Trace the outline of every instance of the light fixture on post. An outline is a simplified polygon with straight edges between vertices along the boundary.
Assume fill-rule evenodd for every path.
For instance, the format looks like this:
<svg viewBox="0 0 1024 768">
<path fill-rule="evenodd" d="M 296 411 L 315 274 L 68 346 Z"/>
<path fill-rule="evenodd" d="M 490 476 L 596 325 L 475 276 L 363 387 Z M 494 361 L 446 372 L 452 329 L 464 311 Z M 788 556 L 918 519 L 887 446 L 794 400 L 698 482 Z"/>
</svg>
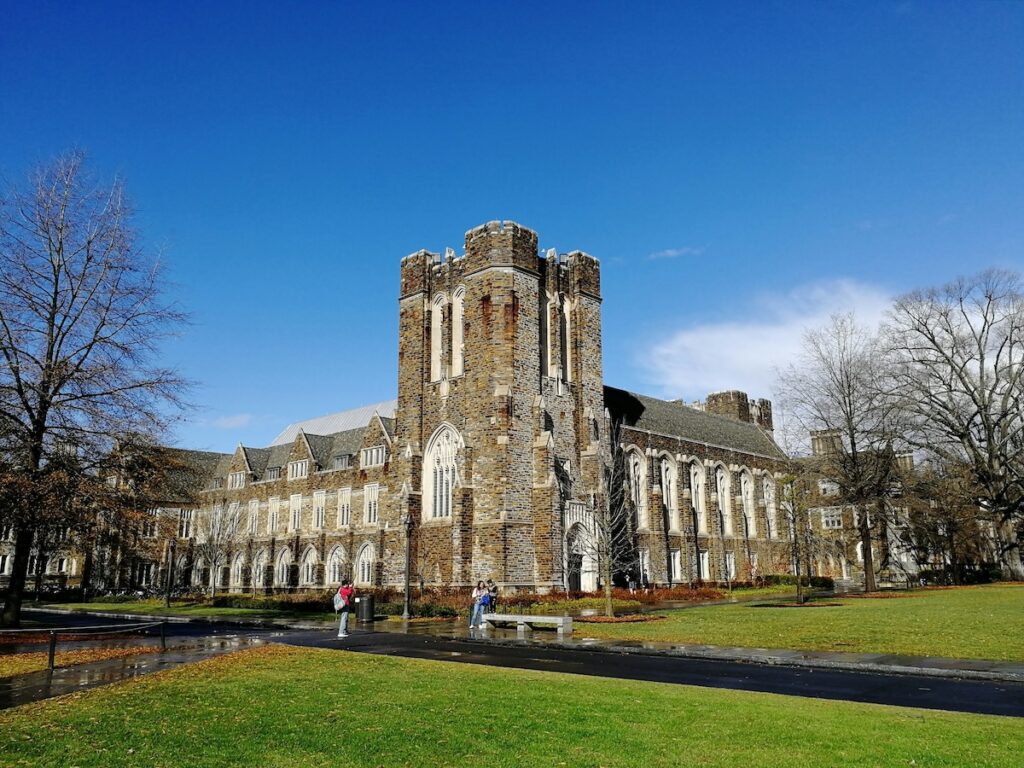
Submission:
<svg viewBox="0 0 1024 768">
<path fill-rule="evenodd" d="M 401 521 L 405 528 L 406 536 L 404 582 L 404 598 L 402 619 L 407 621 L 410 617 L 410 578 L 411 556 L 411 539 L 414 522 L 412 515 L 406 510 L 401 517 Z"/>
</svg>

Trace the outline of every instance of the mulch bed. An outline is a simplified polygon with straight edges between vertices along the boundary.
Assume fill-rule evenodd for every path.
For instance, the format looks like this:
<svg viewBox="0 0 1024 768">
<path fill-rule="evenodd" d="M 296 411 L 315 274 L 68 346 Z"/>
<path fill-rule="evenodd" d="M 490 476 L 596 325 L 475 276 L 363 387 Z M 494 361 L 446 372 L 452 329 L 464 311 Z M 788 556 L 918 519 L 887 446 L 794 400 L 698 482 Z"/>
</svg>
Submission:
<svg viewBox="0 0 1024 768">
<path fill-rule="evenodd" d="M 574 619 L 575 622 L 586 623 L 640 623 L 661 620 L 668 617 L 661 615 L 639 614 L 629 614 L 631 615 L 615 616 L 611 617 L 603 616 L 582 616 Z"/>
</svg>

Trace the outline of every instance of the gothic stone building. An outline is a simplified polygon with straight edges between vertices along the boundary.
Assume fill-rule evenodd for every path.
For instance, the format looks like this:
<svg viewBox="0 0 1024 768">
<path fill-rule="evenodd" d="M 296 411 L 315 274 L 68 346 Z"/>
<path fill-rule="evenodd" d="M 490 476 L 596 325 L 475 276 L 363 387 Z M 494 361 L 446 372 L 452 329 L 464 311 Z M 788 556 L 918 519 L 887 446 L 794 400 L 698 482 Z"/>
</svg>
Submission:
<svg viewBox="0 0 1024 768">
<path fill-rule="evenodd" d="M 241 447 L 220 457 L 201 495 L 200 509 L 178 511 L 177 578 L 206 584 L 212 571 L 193 544 L 204 536 L 203 518 L 237 517 L 244 533 L 215 575 L 220 586 L 241 590 L 282 590 L 330 586 L 349 576 L 359 585 L 399 585 L 404 580 L 407 531 L 410 537 L 412 581 L 441 586 L 464 586 L 491 577 L 504 589 L 596 589 L 599 564 L 586 543 L 595 505 L 603 498 L 611 425 L 618 424 L 635 556 L 634 578 L 656 583 L 724 580 L 789 569 L 786 541 L 775 501 L 775 478 L 783 455 L 772 439 L 771 403 L 734 392 L 712 394 L 700 408 L 605 387 L 602 374 L 601 291 L 599 261 L 584 253 L 539 253 L 536 233 L 513 222 L 491 222 L 466 233 L 464 254 L 419 251 L 402 259 L 400 272 L 397 400 L 290 425 L 268 448 Z"/>
<path fill-rule="evenodd" d="M 268 448 L 239 447 L 231 454 L 195 453 L 207 476 L 197 509 L 185 502 L 167 504 L 178 520 L 174 559 L 177 582 L 203 586 L 216 577 L 219 586 L 241 591 L 290 590 L 334 585 L 347 576 L 365 587 L 403 584 L 407 530 L 411 538 L 410 572 L 414 583 L 461 587 L 491 577 L 505 590 L 596 589 L 599 571 L 594 548 L 587 545 L 612 464 L 619 464 L 630 523 L 631 566 L 617 574 L 656 584 L 722 580 L 790 570 L 788 532 L 776 506 L 775 480 L 784 456 L 773 440 L 771 403 L 735 391 L 713 394 L 696 406 L 661 400 L 604 386 L 602 371 L 601 292 L 599 261 L 582 252 L 540 254 L 536 233 L 513 222 L 491 222 L 466 233 L 464 254 L 417 252 L 402 259 L 400 271 L 397 399 L 289 426 Z M 209 520 L 238 519 L 242 530 L 222 563 L 206 563 L 197 544 L 209 535 Z M 131 563 L 123 588 L 162 581 L 164 563 Z M 614 430 L 621 448 L 613 452 L 609 436 Z M 166 560 L 172 548 L 156 546 Z"/>
</svg>

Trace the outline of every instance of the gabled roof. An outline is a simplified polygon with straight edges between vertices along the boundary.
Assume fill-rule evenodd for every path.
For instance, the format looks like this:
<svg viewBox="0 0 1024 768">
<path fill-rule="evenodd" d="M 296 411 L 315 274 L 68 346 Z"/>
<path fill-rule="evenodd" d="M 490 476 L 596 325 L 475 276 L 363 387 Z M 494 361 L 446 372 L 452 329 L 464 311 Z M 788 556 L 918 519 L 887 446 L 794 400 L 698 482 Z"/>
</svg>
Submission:
<svg viewBox="0 0 1024 768">
<path fill-rule="evenodd" d="M 385 419 L 393 421 L 397 405 L 397 400 L 389 400 L 311 419 L 288 425 L 273 441 L 271 445 L 292 444 L 300 429 L 307 433 L 318 435 L 330 435 L 358 428 L 365 428 L 375 412 Z M 393 430 L 393 424 L 389 429 Z"/>
<path fill-rule="evenodd" d="M 786 456 L 764 430 L 757 425 L 706 412 L 678 402 L 667 401 L 611 387 L 604 386 L 605 405 L 613 419 L 622 419 L 625 425 L 642 430 L 744 453 L 782 459 Z"/>
<path fill-rule="evenodd" d="M 164 483 L 163 492 L 167 503 L 192 503 L 198 490 L 207 487 L 210 481 L 215 475 L 220 464 L 230 462 L 233 454 L 164 447 L 160 449 L 167 458 L 168 471 Z"/>
</svg>

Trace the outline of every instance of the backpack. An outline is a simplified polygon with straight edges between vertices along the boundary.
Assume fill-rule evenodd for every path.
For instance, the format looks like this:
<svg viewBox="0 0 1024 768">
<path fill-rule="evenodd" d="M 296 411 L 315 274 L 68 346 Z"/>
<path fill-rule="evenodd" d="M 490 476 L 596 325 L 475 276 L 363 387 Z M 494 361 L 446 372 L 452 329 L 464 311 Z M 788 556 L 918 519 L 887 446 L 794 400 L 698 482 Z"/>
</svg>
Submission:
<svg viewBox="0 0 1024 768">
<path fill-rule="evenodd" d="M 335 592 L 333 599 L 333 607 L 336 612 L 340 611 L 344 606 L 345 608 L 346 603 L 339 590 L 338 592 Z"/>
<path fill-rule="evenodd" d="M 480 604 L 483 606 L 489 606 L 491 602 L 491 598 L 488 593 L 484 593 L 480 598 Z"/>
</svg>

